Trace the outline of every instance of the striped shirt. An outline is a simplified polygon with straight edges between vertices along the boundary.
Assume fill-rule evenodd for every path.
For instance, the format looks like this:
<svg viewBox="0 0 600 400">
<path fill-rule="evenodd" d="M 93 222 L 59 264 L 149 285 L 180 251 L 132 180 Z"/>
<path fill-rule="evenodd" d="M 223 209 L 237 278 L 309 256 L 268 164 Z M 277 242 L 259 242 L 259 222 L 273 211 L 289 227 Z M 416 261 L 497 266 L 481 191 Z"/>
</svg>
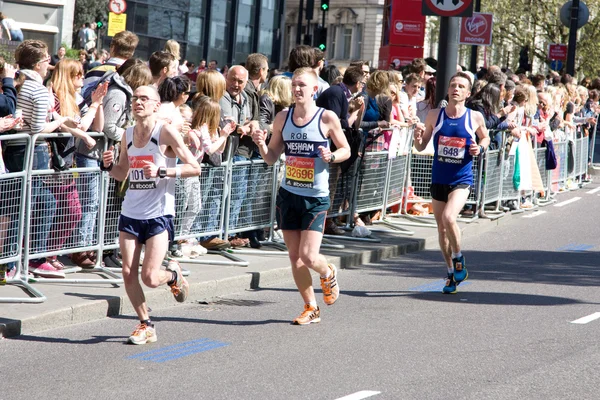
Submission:
<svg viewBox="0 0 600 400">
<path fill-rule="evenodd" d="M 23 70 L 20 72 L 26 74 L 26 79 L 22 85 L 17 96 L 17 109 L 22 110 L 23 124 L 23 129 L 18 132 L 32 135 L 40 133 L 44 130 L 48 114 L 49 94 L 47 90 L 44 86 L 41 78 L 37 72 L 30 70 Z M 7 146 L 26 145 L 26 141 L 22 140 L 11 140 L 6 144 Z"/>
</svg>

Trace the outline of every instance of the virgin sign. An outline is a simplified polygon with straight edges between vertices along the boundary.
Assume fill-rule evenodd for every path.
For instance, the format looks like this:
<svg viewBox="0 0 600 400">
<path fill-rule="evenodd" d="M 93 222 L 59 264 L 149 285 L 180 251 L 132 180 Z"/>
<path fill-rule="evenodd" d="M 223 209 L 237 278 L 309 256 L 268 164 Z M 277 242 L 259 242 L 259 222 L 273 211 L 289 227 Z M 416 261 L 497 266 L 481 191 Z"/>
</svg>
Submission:
<svg viewBox="0 0 600 400">
<path fill-rule="evenodd" d="M 489 13 L 473 13 L 473 16 L 468 18 L 462 18 L 459 40 L 459 44 L 477 45 L 490 46 L 492 41 L 493 15 Z"/>
</svg>

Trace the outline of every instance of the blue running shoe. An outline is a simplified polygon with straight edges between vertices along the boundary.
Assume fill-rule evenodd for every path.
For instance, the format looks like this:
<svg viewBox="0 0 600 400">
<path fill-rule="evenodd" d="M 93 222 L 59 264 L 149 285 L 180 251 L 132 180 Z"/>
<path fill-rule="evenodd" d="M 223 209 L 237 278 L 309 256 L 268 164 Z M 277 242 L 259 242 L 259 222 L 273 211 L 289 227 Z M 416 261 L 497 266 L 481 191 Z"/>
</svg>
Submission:
<svg viewBox="0 0 600 400">
<path fill-rule="evenodd" d="M 452 259 L 452 261 L 454 269 L 454 279 L 457 285 L 464 281 L 468 279 L 468 273 L 467 269 L 465 265 L 465 259 L 464 255 L 462 255 L 458 258 L 456 258 Z"/>
<path fill-rule="evenodd" d="M 457 292 L 456 287 L 457 285 L 455 281 L 454 276 L 453 274 L 448 274 L 445 286 L 443 287 L 442 292 L 444 294 L 453 294 Z"/>
</svg>

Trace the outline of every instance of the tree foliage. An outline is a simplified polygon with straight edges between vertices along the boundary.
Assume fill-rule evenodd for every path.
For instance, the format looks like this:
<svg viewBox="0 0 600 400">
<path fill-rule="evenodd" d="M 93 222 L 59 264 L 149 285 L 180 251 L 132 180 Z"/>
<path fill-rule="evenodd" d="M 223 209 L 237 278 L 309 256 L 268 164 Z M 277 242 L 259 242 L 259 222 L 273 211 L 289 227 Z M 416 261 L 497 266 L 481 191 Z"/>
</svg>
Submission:
<svg viewBox="0 0 600 400">
<path fill-rule="evenodd" d="M 525 46 L 529 46 L 530 64 L 535 58 L 542 66 L 549 65 L 548 52 L 548 44 L 553 43 L 568 44 L 569 29 L 562 25 L 560 21 L 560 9 L 567 0 L 482 0 L 482 12 L 490 12 L 494 14 L 493 46 L 497 52 L 510 51 L 514 55 L 511 59 L 510 65 L 513 69 L 517 66 L 519 49 Z M 596 44 L 600 43 L 600 19 L 593 17 L 600 12 L 600 2 L 596 0 L 589 0 L 586 4 L 590 11 L 590 18 L 588 23 L 578 31 L 578 36 L 576 58 L 576 72 L 588 76 L 596 76 L 600 71 L 600 47 Z"/>
<path fill-rule="evenodd" d="M 108 11 L 108 0 L 76 0 L 75 4 L 74 27 L 75 32 L 85 23 L 93 23 L 99 21 L 107 21 Z"/>
</svg>

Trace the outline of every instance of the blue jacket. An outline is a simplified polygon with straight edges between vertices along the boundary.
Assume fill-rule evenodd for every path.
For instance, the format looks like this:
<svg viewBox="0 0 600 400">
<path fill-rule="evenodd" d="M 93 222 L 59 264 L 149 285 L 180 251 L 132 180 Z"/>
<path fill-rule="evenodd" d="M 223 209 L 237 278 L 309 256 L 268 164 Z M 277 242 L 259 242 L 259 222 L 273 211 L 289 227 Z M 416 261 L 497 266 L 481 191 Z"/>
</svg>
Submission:
<svg viewBox="0 0 600 400">
<path fill-rule="evenodd" d="M 10 115 L 14 115 L 16 110 L 17 98 L 17 93 L 15 88 L 14 83 L 12 78 L 2 78 L 2 89 L 4 93 L 0 95 L 0 117 L 4 117 Z"/>
</svg>

